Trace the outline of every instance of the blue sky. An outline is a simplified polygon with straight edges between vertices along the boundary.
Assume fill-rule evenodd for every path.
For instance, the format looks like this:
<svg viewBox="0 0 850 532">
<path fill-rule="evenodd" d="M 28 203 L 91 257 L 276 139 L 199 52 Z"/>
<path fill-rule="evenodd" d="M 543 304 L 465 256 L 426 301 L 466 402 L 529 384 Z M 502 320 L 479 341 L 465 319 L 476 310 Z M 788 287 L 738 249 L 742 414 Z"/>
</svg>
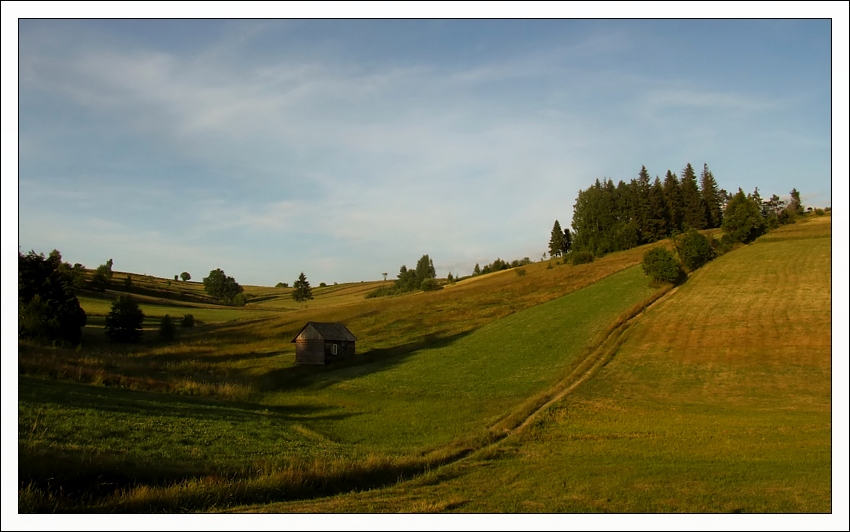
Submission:
<svg viewBox="0 0 850 532">
<path fill-rule="evenodd" d="M 707 162 L 721 188 L 785 196 L 796 186 L 807 206 L 831 206 L 831 26 L 824 20 L 286 20 L 22 20 L 19 24 L 18 246 L 22 251 L 59 249 L 67 261 L 93 268 L 112 257 L 116 269 L 168 277 L 188 270 L 196 281 L 218 267 L 244 284 L 291 283 L 302 270 L 313 284 L 394 278 L 402 264 L 412 266 L 427 252 L 440 275 L 469 275 L 476 263 L 542 257 L 554 219 L 569 225 L 576 194 L 599 178 L 629 181 L 646 165 L 652 177 Z"/>
</svg>

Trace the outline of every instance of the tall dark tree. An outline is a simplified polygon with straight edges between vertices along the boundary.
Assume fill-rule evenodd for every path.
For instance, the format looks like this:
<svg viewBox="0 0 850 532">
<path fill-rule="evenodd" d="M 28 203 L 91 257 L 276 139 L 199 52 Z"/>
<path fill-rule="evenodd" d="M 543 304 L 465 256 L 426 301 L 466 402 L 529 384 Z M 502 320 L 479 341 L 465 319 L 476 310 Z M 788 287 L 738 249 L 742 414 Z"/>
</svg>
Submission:
<svg viewBox="0 0 850 532">
<path fill-rule="evenodd" d="M 476 263 L 473 272 L 472 276 L 476 276 L 481 274 L 481 270 L 479 265 L 480 264 Z"/>
<path fill-rule="evenodd" d="M 684 201 L 680 183 L 676 174 L 668 169 L 663 185 L 663 190 L 668 209 L 669 216 L 668 221 L 668 232 L 678 231 L 682 231 L 683 227 L 684 205 Z"/>
<path fill-rule="evenodd" d="M 572 236 L 571 232 L 569 228 L 565 228 L 564 230 L 562 251 L 562 255 L 566 255 L 571 251 L 572 243 Z M 530 259 L 529 261 L 526 263 L 530 263 Z"/>
<path fill-rule="evenodd" d="M 705 212 L 705 208 L 697 182 L 696 175 L 694 170 L 690 163 L 688 163 L 682 172 L 681 185 L 684 209 L 683 212 L 683 226 L 699 230 L 706 228 Z"/>
<path fill-rule="evenodd" d="M 649 174 L 645 166 L 642 167 L 637 180 L 632 182 L 633 190 L 633 210 L 631 218 L 636 222 L 639 234 L 639 243 L 645 243 L 654 241 L 653 235 L 654 229 L 651 221 L 652 215 L 650 203 L 650 190 L 652 185 Z"/>
<path fill-rule="evenodd" d="M 670 217 L 666 200 L 663 190 L 663 185 L 657 176 L 649 191 L 649 214 L 647 220 L 647 227 L 645 237 L 647 242 L 653 242 L 664 238 L 668 233 L 668 221 Z"/>
<path fill-rule="evenodd" d="M 549 248 L 549 253 L 551 257 L 560 256 L 563 254 L 564 244 L 564 233 L 558 220 L 556 219 L 550 235 Z"/>
<path fill-rule="evenodd" d="M 298 303 L 313 299 L 311 287 L 304 273 L 301 272 L 297 280 L 293 284 L 293 289 L 292 296 Z"/>
<path fill-rule="evenodd" d="M 72 345 L 79 344 L 82 333 L 82 328 L 86 323 L 87 317 L 72 290 L 73 284 L 72 267 L 62 262 L 61 254 L 54 249 L 46 260 L 44 255 L 31 251 L 25 255 L 19 252 L 18 269 L 18 326 L 19 338 L 31 338 L 47 342 Z"/>
<path fill-rule="evenodd" d="M 705 214 L 706 226 L 709 228 L 716 228 L 721 226 L 722 222 L 722 213 L 721 202 L 718 187 L 713 175 L 705 163 L 700 182 L 700 186 L 703 202 L 705 206 Z"/>
</svg>

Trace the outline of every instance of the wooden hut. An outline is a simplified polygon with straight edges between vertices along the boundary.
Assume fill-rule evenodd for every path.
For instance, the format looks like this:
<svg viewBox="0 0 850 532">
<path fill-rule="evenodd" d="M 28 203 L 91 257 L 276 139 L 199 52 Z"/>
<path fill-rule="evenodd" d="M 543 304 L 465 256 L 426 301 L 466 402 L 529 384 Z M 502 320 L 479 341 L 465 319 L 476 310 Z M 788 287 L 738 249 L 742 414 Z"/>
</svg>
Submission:
<svg viewBox="0 0 850 532">
<path fill-rule="evenodd" d="M 355 352 L 356 337 L 341 323 L 330 323 L 308 322 L 290 342 L 296 344 L 296 362 L 300 364 L 327 364 L 353 356 Z"/>
</svg>

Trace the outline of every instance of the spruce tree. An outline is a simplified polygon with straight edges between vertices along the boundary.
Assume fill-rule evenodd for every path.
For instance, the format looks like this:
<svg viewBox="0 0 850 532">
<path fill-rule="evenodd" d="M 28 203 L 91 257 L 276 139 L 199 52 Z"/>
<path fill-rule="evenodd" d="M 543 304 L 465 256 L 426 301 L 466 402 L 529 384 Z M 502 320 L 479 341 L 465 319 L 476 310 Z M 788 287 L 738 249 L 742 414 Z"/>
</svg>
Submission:
<svg viewBox="0 0 850 532">
<path fill-rule="evenodd" d="M 715 228 L 720 227 L 722 220 L 722 215 L 721 202 L 717 184 L 710 170 L 708 168 L 706 163 L 701 176 L 701 181 L 700 185 L 703 202 L 705 206 L 705 217 L 707 228 Z"/>
<path fill-rule="evenodd" d="M 564 235 L 559 222 L 556 218 L 551 234 L 549 244 L 549 252 L 550 256 L 560 256 L 563 254 L 564 242 Z"/>
<path fill-rule="evenodd" d="M 667 204 L 663 190 L 663 186 L 659 177 L 656 177 L 654 182 L 649 191 L 649 211 L 646 236 L 647 242 L 651 242 L 659 240 L 665 237 L 668 233 L 668 225 L 669 213 Z"/>
<path fill-rule="evenodd" d="M 634 214 L 633 218 L 636 222 L 639 230 L 639 235 L 640 243 L 647 243 L 655 240 L 653 237 L 653 225 L 651 221 L 652 216 L 650 204 L 650 190 L 652 185 L 650 179 L 649 174 L 645 166 L 642 166 L 638 179 L 634 181 L 633 198 Z"/>
<path fill-rule="evenodd" d="M 678 178 L 672 171 L 668 170 L 663 185 L 663 190 L 668 210 L 668 233 L 675 231 L 681 231 L 683 218 L 684 205 L 681 188 Z"/>
<path fill-rule="evenodd" d="M 292 297 L 299 303 L 304 301 L 313 299 L 311 287 L 304 273 L 302 271 L 297 279 L 293 284 L 293 288 Z"/>
<path fill-rule="evenodd" d="M 690 163 L 688 163 L 682 173 L 681 185 L 683 200 L 683 226 L 699 230 L 706 228 L 705 209 L 700 191 L 697 182 L 695 172 Z"/>
</svg>

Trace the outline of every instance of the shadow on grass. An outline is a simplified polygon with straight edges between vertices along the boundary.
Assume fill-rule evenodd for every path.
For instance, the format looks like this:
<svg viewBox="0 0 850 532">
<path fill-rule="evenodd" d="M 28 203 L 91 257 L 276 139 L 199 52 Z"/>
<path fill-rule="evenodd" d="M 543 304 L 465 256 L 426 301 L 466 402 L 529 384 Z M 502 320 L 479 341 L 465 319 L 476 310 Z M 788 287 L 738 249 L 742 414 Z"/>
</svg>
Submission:
<svg viewBox="0 0 850 532">
<path fill-rule="evenodd" d="M 18 397 L 37 408 L 42 404 L 61 404 L 66 407 L 111 412 L 137 414 L 148 416 L 191 418 L 199 420 L 244 421 L 256 417 L 295 421 L 312 420 L 337 420 L 349 417 L 347 413 L 324 413 L 331 408 L 312 405 L 271 406 L 239 401 L 222 401 L 213 399 L 100 386 L 95 386 L 63 381 L 37 379 L 20 375 Z"/>
<path fill-rule="evenodd" d="M 427 335 L 421 340 L 387 348 L 375 348 L 355 355 L 351 358 L 326 365 L 298 365 L 271 371 L 259 378 L 258 388 L 264 391 L 283 390 L 298 388 L 322 389 L 350 378 L 389 370 L 403 362 L 410 356 L 421 350 L 445 347 L 472 333 L 472 330 L 447 336 Z"/>
</svg>

